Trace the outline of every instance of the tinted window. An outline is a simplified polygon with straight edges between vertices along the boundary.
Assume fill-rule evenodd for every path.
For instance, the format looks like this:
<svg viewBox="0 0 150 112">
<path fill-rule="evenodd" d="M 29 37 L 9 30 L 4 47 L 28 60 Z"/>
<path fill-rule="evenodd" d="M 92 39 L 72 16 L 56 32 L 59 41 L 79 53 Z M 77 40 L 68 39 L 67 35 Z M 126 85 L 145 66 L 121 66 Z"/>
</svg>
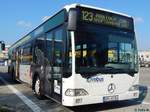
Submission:
<svg viewBox="0 0 150 112">
<path fill-rule="evenodd" d="M 32 47 L 31 49 L 31 44 L 29 44 L 24 46 L 19 50 L 19 54 L 21 54 L 20 59 L 21 57 L 21 63 L 24 64 L 30 64 L 32 60 L 32 49 L 31 51 Z"/>
<path fill-rule="evenodd" d="M 34 50 L 35 48 L 34 52 L 35 56 L 34 57 L 34 61 L 36 64 L 43 65 L 44 63 L 45 55 L 44 51 L 45 53 L 45 38 L 44 37 L 40 37 L 36 39 L 38 40 L 35 41 L 35 46 Z"/>
<path fill-rule="evenodd" d="M 57 31 L 56 29 L 54 36 L 55 34 L 54 43 L 54 66 L 61 66 L 62 64 L 62 59 L 63 45 L 63 30 L 62 29 L 58 29 Z"/>
<path fill-rule="evenodd" d="M 46 52 L 47 56 L 46 55 L 47 58 L 47 64 L 49 65 L 52 61 L 52 46 L 53 36 L 52 32 L 48 32 L 47 34 L 46 43 L 46 48 L 47 54 Z"/>
</svg>

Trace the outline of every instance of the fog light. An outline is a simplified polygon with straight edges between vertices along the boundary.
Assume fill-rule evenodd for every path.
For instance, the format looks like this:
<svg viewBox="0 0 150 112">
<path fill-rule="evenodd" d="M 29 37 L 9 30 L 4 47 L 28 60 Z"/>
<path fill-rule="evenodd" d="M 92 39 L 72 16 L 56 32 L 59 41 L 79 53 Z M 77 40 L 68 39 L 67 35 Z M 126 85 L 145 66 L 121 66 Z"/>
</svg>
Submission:
<svg viewBox="0 0 150 112">
<path fill-rule="evenodd" d="M 134 91 L 139 90 L 139 85 L 134 85 L 128 89 L 130 90 L 128 91 Z"/>
</svg>

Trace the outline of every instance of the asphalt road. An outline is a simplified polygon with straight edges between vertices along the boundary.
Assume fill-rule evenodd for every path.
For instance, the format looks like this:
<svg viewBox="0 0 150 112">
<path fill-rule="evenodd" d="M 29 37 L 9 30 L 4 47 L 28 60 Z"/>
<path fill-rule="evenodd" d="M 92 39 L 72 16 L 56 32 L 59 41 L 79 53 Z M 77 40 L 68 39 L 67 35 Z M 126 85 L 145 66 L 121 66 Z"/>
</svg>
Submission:
<svg viewBox="0 0 150 112">
<path fill-rule="evenodd" d="M 140 97 L 138 100 L 115 102 L 111 103 L 99 104 L 90 105 L 74 107 L 73 108 L 67 107 L 62 106 L 62 105 L 55 102 L 50 99 L 45 98 L 44 100 L 39 100 L 34 96 L 30 87 L 29 87 L 25 84 L 17 83 L 12 81 L 10 75 L 6 73 L 7 69 L 6 67 L 0 67 L 0 109 L 2 106 L 2 108 L 6 108 L 13 112 L 36 112 L 40 111 L 47 112 L 96 112 L 122 112 L 150 112 L 150 68 L 141 68 L 140 71 Z M 24 102 L 22 101 L 23 99 L 24 101 Z M 28 105 L 26 104 L 27 102 L 28 104 Z M 1 109 L 0 110 L 0 112 L 1 112 Z"/>
</svg>

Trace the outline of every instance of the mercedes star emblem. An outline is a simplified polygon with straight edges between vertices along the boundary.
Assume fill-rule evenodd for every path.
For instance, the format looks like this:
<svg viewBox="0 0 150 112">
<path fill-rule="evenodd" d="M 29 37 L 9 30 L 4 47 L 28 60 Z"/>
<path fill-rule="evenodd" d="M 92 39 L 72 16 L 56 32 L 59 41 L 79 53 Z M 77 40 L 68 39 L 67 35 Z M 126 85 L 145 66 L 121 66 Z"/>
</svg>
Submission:
<svg viewBox="0 0 150 112">
<path fill-rule="evenodd" d="M 108 85 L 108 91 L 109 93 L 113 93 L 114 92 L 116 88 L 115 84 L 111 83 Z"/>
</svg>

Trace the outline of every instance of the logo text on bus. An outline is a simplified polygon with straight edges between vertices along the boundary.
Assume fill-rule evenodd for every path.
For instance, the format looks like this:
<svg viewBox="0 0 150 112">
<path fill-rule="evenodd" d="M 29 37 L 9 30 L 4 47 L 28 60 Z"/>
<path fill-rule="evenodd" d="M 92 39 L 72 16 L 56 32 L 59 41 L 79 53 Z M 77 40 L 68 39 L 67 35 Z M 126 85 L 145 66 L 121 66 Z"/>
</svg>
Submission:
<svg viewBox="0 0 150 112">
<path fill-rule="evenodd" d="M 87 82 L 91 83 L 92 82 L 103 82 L 104 80 L 104 78 L 100 77 L 96 76 L 98 77 L 91 77 L 87 79 Z"/>
</svg>

